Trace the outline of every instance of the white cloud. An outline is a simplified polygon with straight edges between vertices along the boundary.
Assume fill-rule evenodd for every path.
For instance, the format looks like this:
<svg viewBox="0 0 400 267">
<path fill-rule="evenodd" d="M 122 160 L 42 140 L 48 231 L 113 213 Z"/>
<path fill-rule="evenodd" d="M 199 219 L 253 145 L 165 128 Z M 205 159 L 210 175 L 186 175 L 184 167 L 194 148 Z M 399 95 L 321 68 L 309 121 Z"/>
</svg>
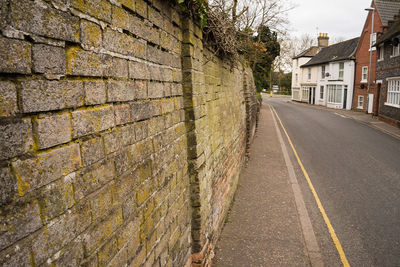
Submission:
<svg viewBox="0 0 400 267">
<path fill-rule="evenodd" d="M 368 12 L 363 10 L 371 5 L 371 0 L 337 0 L 333 1 L 321 0 L 291 0 L 296 6 L 293 10 L 289 11 L 289 20 L 291 24 L 290 27 L 293 31 L 293 35 L 300 36 L 303 34 L 309 34 L 316 37 L 319 32 L 327 33 L 332 39 L 341 37 L 345 39 L 351 39 L 360 35 Z"/>
</svg>

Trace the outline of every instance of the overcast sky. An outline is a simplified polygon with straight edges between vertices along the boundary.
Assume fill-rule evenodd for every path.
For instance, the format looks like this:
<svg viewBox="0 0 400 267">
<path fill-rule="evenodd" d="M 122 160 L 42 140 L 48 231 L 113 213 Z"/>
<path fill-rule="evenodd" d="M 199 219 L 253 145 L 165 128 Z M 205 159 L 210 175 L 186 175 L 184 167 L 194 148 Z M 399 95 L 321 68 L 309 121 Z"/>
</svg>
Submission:
<svg viewBox="0 0 400 267">
<path fill-rule="evenodd" d="M 306 33 L 316 37 L 318 32 L 328 33 L 330 40 L 335 40 L 335 38 L 344 38 L 345 40 L 360 36 L 368 11 L 363 10 L 371 5 L 371 0 L 291 0 L 296 7 L 289 12 L 290 27 L 293 35 L 298 37 Z"/>
</svg>

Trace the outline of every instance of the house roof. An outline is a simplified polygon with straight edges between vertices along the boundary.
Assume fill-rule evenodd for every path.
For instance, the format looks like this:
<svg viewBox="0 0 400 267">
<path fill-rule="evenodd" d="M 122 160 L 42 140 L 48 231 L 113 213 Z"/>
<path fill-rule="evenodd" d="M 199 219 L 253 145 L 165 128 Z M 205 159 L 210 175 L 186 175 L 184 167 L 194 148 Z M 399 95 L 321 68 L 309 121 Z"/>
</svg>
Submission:
<svg viewBox="0 0 400 267">
<path fill-rule="evenodd" d="M 303 57 L 311 57 L 315 56 L 318 52 L 319 51 L 319 47 L 315 46 L 313 46 L 305 50 L 296 56 L 292 58 L 295 59 Z"/>
<path fill-rule="evenodd" d="M 392 39 L 398 35 L 400 34 L 400 20 L 398 21 L 388 28 L 388 29 L 383 35 L 378 38 L 374 46 L 377 46 L 384 42 Z"/>
<path fill-rule="evenodd" d="M 338 61 L 342 60 L 351 59 L 354 55 L 360 38 L 358 37 L 352 39 L 335 44 L 329 46 L 321 49 L 321 51 L 313 57 L 310 61 L 305 64 L 300 67 L 303 67 L 317 65 L 334 61 Z"/>
<path fill-rule="evenodd" d="M 383 26 L 388 26 L 388 21 L 393 20 L 394 16 L 399 14 L 400 6 L 400 0 L 374 0 L 375 4 L 382 22 Z"/>
</svg>

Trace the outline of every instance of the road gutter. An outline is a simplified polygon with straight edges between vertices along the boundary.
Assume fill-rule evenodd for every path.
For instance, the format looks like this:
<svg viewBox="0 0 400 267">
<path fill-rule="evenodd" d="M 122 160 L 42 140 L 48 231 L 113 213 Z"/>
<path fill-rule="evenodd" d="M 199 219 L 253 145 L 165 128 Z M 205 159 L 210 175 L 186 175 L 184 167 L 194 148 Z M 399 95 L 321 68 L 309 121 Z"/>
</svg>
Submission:
<svg viewBox="0 0 400 267">
<path fill-rule="evenodd" d="M 304 200 L 300 187 L 297 180 L 296 175 L 285 144 L 282 135 L 280 131 L 276 120 L 275 115 L 270 105 L 269 105 L 277 134 L 280 143 L 284 158 L 287 168 L 289 176 L 289 180 L 291 184 L 292 188 L 294 194 L 297 211 L 301 226 L 309 258 L 312 266 L 324 266 L 322 255 L 319 248 L 312 225 Z"/>
</svg>

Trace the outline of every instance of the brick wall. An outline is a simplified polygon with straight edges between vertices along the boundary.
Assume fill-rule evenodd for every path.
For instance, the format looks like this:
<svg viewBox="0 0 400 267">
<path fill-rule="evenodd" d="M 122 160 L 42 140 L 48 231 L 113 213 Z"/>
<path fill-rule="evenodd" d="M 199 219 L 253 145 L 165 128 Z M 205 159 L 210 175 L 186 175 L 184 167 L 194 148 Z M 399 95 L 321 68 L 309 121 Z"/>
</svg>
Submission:
<svg viewBox="0 0 400 267">
<path fill-rule="evenodd" d="M 400 64 L 400 56 L 395 57 L 391 56 L 393 48 L 390 44 L 384 44 L 384 47 L 380 48 L 384 50 L 384 56 L 383 60 L 377 61 L 377 66 L 376 79 L 381 82 L 378 86 L 379 90 L 379 110 L 378 115 L 380 119 L 390 123 L 395 126 L 400 127 L 400 108 L 384 104 L 387 100 L 388 80 L 386 79 L 397 77 L 399 76 Z"/>
<path fill-rule="evenodd" d="M 370 87 L 368 92 L 368 80 L 362 83 L 362 67 L 369 67 L 370 61 L 370 35 L 371 33 L 372 15 L 370 11 L 368 15 L 363 29 L 355 56 L 356 56 L 355 73 L 354 88 L 353 103 L 352 108 L 361 110 L 366 111 L 368 107 L 367 106 L 367 100 L 368 94 L 374 94 L 374 98 L 376 98 L 375 82 L 376 62 L 376 50 L 372 50 L 371 69 L 369 74 L 370 76 Z M 383 27 L 379 14 L 374 3 L 372 3 L 371 7 L 375 8 L 374 15 L 374 32 L 378 32 L 382 31 Z M 364 100 L 362 109 L 358 107 L 358 96 L 363 96 Z M 376 105 L 374 103 L 373 107 L 374 111 L 376 109 Z M 364 88 L 361 88 L 362 84 Z"/>
<path fill-rule="evenodd" d="M 239 62 L 233 67 L 203 48 L 201 30 L 189 19 L 182 17 L 178 8 L 171 6 L 170 1 L 154 0 L 98 0 L 94 1 L 80 0 L 5 0 L 0 3 L 0 202 L 0 264 L 4 266 L 52 264 L 56 266 L 120 266 L 157 265 L 162 266 L 206 263 L 210 257 L 232 197 L 257 118 L 257 107 L 251 71 Z"/>
</svg>

